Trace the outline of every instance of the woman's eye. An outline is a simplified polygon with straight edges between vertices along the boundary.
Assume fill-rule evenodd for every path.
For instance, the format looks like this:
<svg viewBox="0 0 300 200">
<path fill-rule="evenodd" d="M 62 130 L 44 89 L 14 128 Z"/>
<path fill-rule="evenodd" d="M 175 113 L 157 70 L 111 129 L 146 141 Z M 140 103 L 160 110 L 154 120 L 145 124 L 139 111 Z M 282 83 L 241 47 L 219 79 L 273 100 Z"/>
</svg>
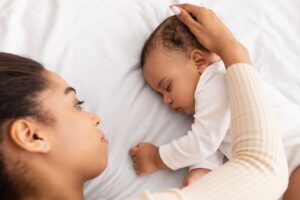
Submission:
<svg viewBox="0 0 300 200">
<path fill-rule="evenodd" d="M 166 89 L 169 93 L 172 89 L 172 83 L 169 83 Z"/>
<path fill-rule="evenodd" d="M 85 102 L 83 101 L 77 101 L 77 102 L 74 106 L 74 107 L 79 109 L 82 110 L 82 106 L 81 105 Z"/>
</svg>

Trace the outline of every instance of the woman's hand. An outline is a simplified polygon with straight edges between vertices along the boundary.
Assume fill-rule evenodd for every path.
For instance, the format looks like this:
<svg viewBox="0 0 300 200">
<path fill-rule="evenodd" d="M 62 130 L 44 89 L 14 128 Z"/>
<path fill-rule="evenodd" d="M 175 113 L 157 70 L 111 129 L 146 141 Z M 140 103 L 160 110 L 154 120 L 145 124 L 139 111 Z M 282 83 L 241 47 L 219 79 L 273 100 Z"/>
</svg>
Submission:
<svg viewBox="0 0 300 200">
<path fill-rule="evenodd" d="M 212 10 L 202 7 L 195 6 L 190 4 L 177 4 L 176 6 L 172 6 L 171 8 L 180 20 L 188 27 L 202 45 L 210 51 L 214 52 L 219 55 L 222 59 L 226 67 L 227 67 L 235 63 L 250 63 L 250 60 L 247 49 L 240 43 L 235 38 L 229 30 L 221 21 Z"/>
</svg>

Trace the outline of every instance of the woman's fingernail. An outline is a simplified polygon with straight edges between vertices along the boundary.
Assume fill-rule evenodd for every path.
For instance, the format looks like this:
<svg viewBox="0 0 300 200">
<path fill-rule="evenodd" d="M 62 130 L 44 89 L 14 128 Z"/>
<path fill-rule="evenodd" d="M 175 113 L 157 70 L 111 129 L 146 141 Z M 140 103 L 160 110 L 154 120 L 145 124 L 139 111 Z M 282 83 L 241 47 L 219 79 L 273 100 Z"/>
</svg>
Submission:
<svg viewBox="0 0 300 200">
<path fill-rule="evenodd" d="M 181 13 L 181 9 L 179 7 L 175 6 L 171 6 L 171 10 L 173 11 L 175 15 L 179 15 Z"/>
</svg>

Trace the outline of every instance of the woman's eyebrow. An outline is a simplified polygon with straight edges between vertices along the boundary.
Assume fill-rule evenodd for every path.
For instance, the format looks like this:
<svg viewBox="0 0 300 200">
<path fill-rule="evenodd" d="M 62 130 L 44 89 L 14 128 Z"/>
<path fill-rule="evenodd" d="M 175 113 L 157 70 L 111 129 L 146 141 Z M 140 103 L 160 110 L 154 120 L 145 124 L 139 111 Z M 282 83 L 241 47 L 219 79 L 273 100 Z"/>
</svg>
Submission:
<svg viewBox="0 0 300 200">
<path fill-rule="evenodd" d="M 69 94 L 70 92 L 74 92 L 76 95 L 76 90 L 72 87 L 67 87 L 64 92 L 65 95 Z"/>
</svg>

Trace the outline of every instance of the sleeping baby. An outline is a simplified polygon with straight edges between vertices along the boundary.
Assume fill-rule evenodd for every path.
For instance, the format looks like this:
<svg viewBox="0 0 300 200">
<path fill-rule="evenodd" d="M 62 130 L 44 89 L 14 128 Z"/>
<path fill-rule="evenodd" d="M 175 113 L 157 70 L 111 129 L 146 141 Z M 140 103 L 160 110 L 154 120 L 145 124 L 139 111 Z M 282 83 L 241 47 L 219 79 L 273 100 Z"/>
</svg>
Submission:
<svg viewBox="0 0 300 200">
<path fill-rule="evenodd" d="M 217 55 L 206 50 L 197 40 L 186 26 L 178 20 L 176 16 L 171 16 L 162 22 L 150 36 L 143 48 L 141 58 L 141 62 L 144 77 L 149 86 L 161 95 L 165 104 L 175 111 L 194 117 L 194 122 L 187 134 L 169 143 L 158 147 L 149 143 L 141 143 L 131 148 L 130 152 L 137 175 L 142 176 L 148 174 L 157 170 L 167 168 L 175 170 L 185 167 L 189 167 L 189 171 L 182 184 L 183 186 L 187 186 L 202 176 L 223 165 L 225 159 L 231 159 L 231 142 L 229 129 L 231 121 L 229 103 L 225 73 L 226 72 L 223 63 Z M 300 107 L 287 99 L 274 88 L 266 83 L 263 82 L 266 95 L 269 101 L 278 117 L 286 153 L 289 163 L 289 168 L 290 174 L 300 163 L 300 123 Z"/>
</svg>

